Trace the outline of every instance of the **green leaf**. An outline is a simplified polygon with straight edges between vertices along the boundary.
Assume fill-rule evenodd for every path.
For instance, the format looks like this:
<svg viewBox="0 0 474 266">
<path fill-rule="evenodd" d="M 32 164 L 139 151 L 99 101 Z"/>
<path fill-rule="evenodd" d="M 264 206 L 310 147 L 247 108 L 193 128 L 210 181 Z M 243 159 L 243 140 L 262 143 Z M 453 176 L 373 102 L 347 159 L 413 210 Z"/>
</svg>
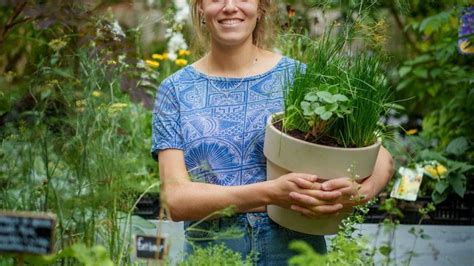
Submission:
<svg viewBox="0 0 474 266">
<path fill-rule="evenodd" d="M 403 77 L 412 70 L 412 67 L 410 66 L 404 66 L 400 68 L 399 71 L 399 76 L 402 77 Z"/>
<path fill-rule="evenodd" d="M 312 92 L 310 92 L 306 94 L 304 98 L 306 101 L 310 101 L 311 102 L 319 100 L 318 99 L 318 95 L 317 97 L 316 93 Z"/>
<path fill-rule="evenodd" d="M 384 256 L 388 256 L 392 251 L 392 247 L 387 245 L 384 245 L 379 247 L 379 252 Z"/>
<path fill-rule="evenodd" d="M 398 91 L 402 90 L 412 83 L 412 79 L 410 78 L 402 80 L 397 86 L 396 89 Z"/>
<path fill-rule="evenodd" d="M 466 188 L 466 177 L 462 174 L 457 174 L 453 176 L 450 176 L 449 181 L 449 182 L 453 188 L 453 189 L 460 197 L 464 197 L 464 195 Z"/>
<path fill-rule="evenodd" d="M 445 151 L 454 155 L 459 156 L 463 154 L 468 150 L 469 146 L 467 139 L 464 137 L 458 137 L 451 141 L 446 148 Z"/>
<path fill-rule="evenodd" d="M 333 103 L 328 105 L 327 104 L 326 108 L 328 111 L 333 112 L 337 110 L 338 109 L 338 105 L 337 103 Z"/>
<path fill-rule="evenodd" d="M 332 112 L 326 112 L 324 113 L 320 116 L 322 120 L 327 120 L 332 116 Z"/>
<path fill-rule="evenodd" d="M 435 204 L 438 204 L 446 200 L 447 198 L 447 193 L 440 193 L 436 191 L 433 191 L 432 195 L 432 199 Z"/>
<path fill-rule="evenodd" d="M 309 102 L 303 101 L 302 101 L 300 105 L 302 110 L 303 110 L 303 114 L 306 116 L 309 116 L 313 114 L 311 107 L 311 104 Z"/>
<path fill-rule="evenodd" d="M 314 113 L 316 113 L 316 114 L 321 116 L 323 114 L 327 111 L 326 110 L 325 106 L 321 106 L 319 107 L 315 109 L 314 108 Z"/>
<path fill-rule="evenodd" d="M 415 68 L 413 72 L 415 75 L 415 76 L 423 78 L 428 78 L 428 70 L 424 68 Z"/>
<path fill-rule="evenodd" d="M 444 193 L 447 188 L 449 187 L 449 183 L 444 179 L 441 180 L 437 182 L 435 187 L 435 191 L 439 192 L 440 194 Z"/>
<path fill-rule="evenodd" d="M 344 95 L 340 94 L 337 94 L 333 96 L 333 99 L 336 101 L 342 102 L 350 100 Z"/>
<path fill-rule="evenodd" d="M 446 12 L 441 12 L 435 15 L 426 18 L 421 22 L 419 26 L 419 30 L 428 35 L 431 35 L 431 33 L 438 30 L 444 25 L 448 22 L 450 13 L 445 11 Z"/>
<path fill-rule="evenodd" d="M 318 91 L 317 94 L 317 96 L 321 98 L 324 101 L 328 103 L 333 103 L 334 101 L 333 97 L 331 96 L 334 96 L 330 93 L 326 91 Z"/>
<path fill-rule="evenodd" d="M 419 56 L 412 60 L 405 63 L 412 65 L 418 64 L 430 61 L 432 58 L 431 56 L 427 54 L 422 54 L 424 55 Z"/>
</svg>

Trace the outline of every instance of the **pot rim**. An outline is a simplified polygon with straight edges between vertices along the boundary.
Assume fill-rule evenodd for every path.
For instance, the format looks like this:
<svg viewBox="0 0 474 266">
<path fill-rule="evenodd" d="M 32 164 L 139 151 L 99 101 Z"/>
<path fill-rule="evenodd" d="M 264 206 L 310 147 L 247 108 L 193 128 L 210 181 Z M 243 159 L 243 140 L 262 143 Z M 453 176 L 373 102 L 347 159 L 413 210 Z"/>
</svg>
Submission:
<svg viewBox="0 0 474 266">
<path fill-rule="evenodd" d="M 283 114 L 283 112 L 279 112 L 275 113 L 272 113 L 267 119 L 267 126 L 269 126 L 272 130 L 280 133 L 280 135 L 283 135 L 292 140 L 300 143 L 304 143 L 305 144 L 328 149 L 341 151 L 342 150 L 353 150 L 355 151 L 360 150 L 364 150 L 374 148 L 377 146 L 381 145 L 381 138 L 377 138 L 377 141 L 373 144 L 368 146 L 352 148 L 338 147 L 323 145 L 305 141 L 294 137 L 284 132 L 279 130 L 273 125 L 272 121 L 273 117 L 277 116 L 278 115 Z"/>
</svg>

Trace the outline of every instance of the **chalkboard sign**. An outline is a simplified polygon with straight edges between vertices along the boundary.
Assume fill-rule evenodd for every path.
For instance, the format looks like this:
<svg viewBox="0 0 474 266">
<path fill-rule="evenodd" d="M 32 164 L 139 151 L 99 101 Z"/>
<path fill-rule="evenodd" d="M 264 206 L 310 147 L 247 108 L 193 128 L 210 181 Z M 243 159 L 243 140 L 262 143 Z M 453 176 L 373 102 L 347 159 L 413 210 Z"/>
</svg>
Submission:
<svg viewBox="0 0 474 266">
<path fill-rule="evenodd" d="M 165 246 L 166 239 L 165 237 L 147 236 L 139 235 L 135 235 L 135 244 L 136 256 L 137 258 L 146 259 L 162 260 L 166 255 L 168 251 L 166 244 Z"/>
<path fill-rule="evenodd" d="M 48 254 L 52 253 L 53 249 L 55 222 L 56 220 L 54 215 L 43 213 L 17 212 L 9 212 L 0 210 L 0 253 L 17 253 L 40 254 Z"/>
</svg>

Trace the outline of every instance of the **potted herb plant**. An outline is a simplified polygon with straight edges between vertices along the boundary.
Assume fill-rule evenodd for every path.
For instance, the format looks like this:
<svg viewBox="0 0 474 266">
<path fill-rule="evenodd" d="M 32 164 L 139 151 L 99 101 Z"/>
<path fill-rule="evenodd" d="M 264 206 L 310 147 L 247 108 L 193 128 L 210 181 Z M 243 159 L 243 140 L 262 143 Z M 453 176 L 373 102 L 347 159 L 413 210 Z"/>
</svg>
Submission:
<svg viewBox="0 0 474 266">
<path fill-rule="evenodd" d="M 388 110 L 389 89 L 382 66 L 382 60 L 374 55 L 365 54 L 360 51 L 352 55 L 344 51 L 344 43 L 331 41 L 328 37 L 320 41 L 312 41 L 306 46 L 307 61 L 295 71 L 294 78 L 288 83 L 285 95 L 284 112 L 270 115 L 267 122 L 264 146 L 264 153 L 267 159 L 267 179 L 271 180 L 290 172 L 297 172 L 317 174 L 320 178 L 331 179 L 346 176 L 352 177 L 356 180 L 361 180 L 371 175 L 381 144 L 382 127 L 379 121 L 382 114 Z M 333 234 L 337 232 L 341 220 L 349 214 L 345 213 L 332 218 L 308 218 L 294 211 L 270 204 L 268 208 L 269 217 L 280 225 L 299 232 L 318 235 Z"/>
</svg>

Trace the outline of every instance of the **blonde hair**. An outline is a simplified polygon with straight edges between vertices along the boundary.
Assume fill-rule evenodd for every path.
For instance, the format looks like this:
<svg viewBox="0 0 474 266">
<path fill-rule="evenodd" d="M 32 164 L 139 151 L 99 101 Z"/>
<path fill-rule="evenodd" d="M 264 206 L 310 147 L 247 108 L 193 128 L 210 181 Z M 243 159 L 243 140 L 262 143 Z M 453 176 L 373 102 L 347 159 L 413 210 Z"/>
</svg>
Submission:
<svg viewBox="0 0 474 266">
<path fill-rule="evenodd" d="M 267 49 L 271 48 L 274 39 L 276 35 L 276 28 L 275 23 L 276 7 L 273 0 L 258 0 L 258 5 L 259 19 L 253 32 L 253 44 L 260 48 Z M 199 10 L 199 6 L 203 0 L 190 0 L 191 15 L 196 35 L 196 42 L 194 42 L 193 48 L 197 54 L 205 53 L 209 48 L 209 44 L 210 38 L 209 33 L 202 24 L 201 17 Z"/>
</svg>

